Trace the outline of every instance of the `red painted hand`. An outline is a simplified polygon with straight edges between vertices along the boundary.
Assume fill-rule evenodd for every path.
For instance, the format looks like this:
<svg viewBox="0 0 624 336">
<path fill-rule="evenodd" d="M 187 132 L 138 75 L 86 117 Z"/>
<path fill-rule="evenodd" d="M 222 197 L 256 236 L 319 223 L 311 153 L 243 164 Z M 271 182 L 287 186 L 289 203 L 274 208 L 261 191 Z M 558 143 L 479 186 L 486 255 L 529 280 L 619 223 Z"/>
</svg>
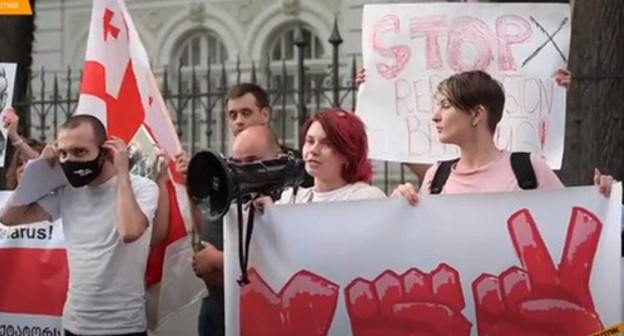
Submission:
<svg viewBox="0 0 624 336">
<path fill-rule="evenodd" d="M 288 336 L 293 335 L 304 336 L 327 335 L 336 310 L 339 286 L 317 275 L 304 270 L 300 271 L 291 277 L 278 294 L 265 282 L 255 269 L 251 268 L 248 272 L 249 284 L 241 288 L 240 311 L 241 335 L 249 336 L 253 335 L 270 336 Z"/>
<path fill-rule="evenodd" d="M 353 335 L 358 336 L 399 336 L 438 335 L 470 335 L 471 324 L 461 312 L 465 306 L 459 275 L 456 270 L 445 264 L 440 264 L 435 270 L 428 274 L 424 273 L 417 269 L 411 269 L 399 276 L 392 271 L 387 270 L 371 282 L 360 278 L 351 282 L 345 290 L 345 298 Z"/>
<path fill-rule="evenodd" d="M 599 330 L 603 327 L 599 317 L 595 310 L 592 297 L 589 291 L 589 280 L 602 227 L 600 220 L 587 210 L 577 207 L 573 209 L 561 261 L 557 270 L 529 211 L 525 209 L 517 212 L 508 219 L 508 227 L 516 252 L 522 264 L 523 269 L 513 266 L 497 276 L 482 273 L 472 284 L 479 335 L 586 335 Z"/>
</svg>

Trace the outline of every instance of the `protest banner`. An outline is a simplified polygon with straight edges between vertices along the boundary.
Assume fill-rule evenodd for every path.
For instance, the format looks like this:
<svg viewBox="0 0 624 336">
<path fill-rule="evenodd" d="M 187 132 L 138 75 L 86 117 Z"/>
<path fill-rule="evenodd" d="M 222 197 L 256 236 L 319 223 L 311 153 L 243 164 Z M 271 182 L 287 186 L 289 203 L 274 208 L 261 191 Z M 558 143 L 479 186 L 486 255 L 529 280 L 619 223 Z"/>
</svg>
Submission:
<svg viewBox="0 0 624 336">
<path fill-rule="evenodd" d="M 11 227 L 7 227 L 0 224 L 0 264 L 2 268 L 0 279 L 0 335 L 43 335 L 62 336 L 61 317 L 68 286 L 68 272 L 62 224 L 60 220 L 53 223 L 45 222 Z M 0 196 L 0 207 L 4 208 L 11 194 L 9 191 L 1 191 Z"/>
<path fill-rule="evenodd" d="M 363 66 L 366 70 L 366 81 L 359 89 L 357 112 L 367 125 L 371 158 L 390 161 L 426 163 L 457 156 L 458 152 L 456 146 L 440 144 L 431 115 L 435 107 L 434 98 L 439 82 L 455 73 L 470 70 L 484 70 L 502 83 L 506 94 L 506 101 L 502 120 L 495 134 L 495 140 L 499 148 L 514 151 L 527 151 L 542 154 L 553 169 L 560 169 L 563 153 L 565 121 L 565 89 L 555 85 L 554 76 L 557 69 L 566 67 L 571 29 L 569 4 L 529 4 L 443 3 L 423 4 L 398 4 L 368 5 L 364 6 L 362 40 Z"/>
<path fill-rule="evenodd" d="M 249 251 L 249 284 L 240 288 L 236 281 L 241 273 L 238 256 L 238 234 L 234 211 L 229 212 L 225 227 L 225 282 L 227 331 L 235 335 L 517 335 L 586 335 L 622 321 L 620 266 L 620 248 L 621 184 L 616 184 L 610 199 L 600 195 L 596 187 L 581 187 L 544 191 L 422 196 L 415 208 L 400 198 L 361 201 L 274 205 L 257 217 Z"/>
</svg>

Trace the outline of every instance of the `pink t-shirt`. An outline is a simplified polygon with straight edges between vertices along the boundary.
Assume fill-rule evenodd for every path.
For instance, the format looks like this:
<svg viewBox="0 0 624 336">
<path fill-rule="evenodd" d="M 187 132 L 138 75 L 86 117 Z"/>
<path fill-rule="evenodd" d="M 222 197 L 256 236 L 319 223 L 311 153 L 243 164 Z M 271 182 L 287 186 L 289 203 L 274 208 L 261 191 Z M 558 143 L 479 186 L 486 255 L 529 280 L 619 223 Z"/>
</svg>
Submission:
<svg viewBox="0 0 624 336">
<path fill-rule="evenodd" d="M 506 151 L 502 151 L 493 161 L 479 168 L 470 170 L 457 170 L 455 164 L 452 169 L 451 173 L 440 194 L 480 193 L 517 191 L 522 190 L 519 186 L 510 161 L 511 152 Z M 543 158 L 535 154 L 530 154 L 531 161 L 538 183 L 537 189 L 555 189 L 564 187 L 559 179 L 549 167 Z M 428 169 L 419 192 L 425 194 L 430 194 L 430 187 L 438 165 L 437 164 Z"/>
</svg>

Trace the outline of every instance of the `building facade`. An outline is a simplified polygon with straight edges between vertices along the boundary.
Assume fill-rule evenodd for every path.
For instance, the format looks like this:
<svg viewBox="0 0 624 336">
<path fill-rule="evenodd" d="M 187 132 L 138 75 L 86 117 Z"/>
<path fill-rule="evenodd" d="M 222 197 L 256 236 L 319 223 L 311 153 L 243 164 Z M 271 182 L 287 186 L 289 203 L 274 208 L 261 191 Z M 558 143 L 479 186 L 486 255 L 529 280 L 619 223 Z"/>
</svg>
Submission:
<svg viewBox="0 0 624 336">
<path fill-rule="evenodd" d="M 312 44 L 308 52 L 307 58 L 321 61 L 329 57 L 330 46 L 328 39 L 336 19 L 345 43 L 341 46 L 344 55 L 360 54 L 362 7 L 368 3 L 399 2 L 387 0 L 376 1 L 368 0 L 125 0 L 129 11 L 155 67 L 196 64 L 201 67 L 209 62 L 217 64 L 235 62 L 238 57 L 242 64 L 259 63 L 285 58 L 292 58 L 292 30 L 298 27 L 303 28 L 305 36 Z M 68 67 L 79 68 L 84 60 L 84 53 L 88 31 L 92 0 L 42 0 L 37 2 L 37 30 L 34 60 L 35 68 L 63 70 Z"/>
<path fill-rule="evenodd" d="M 359 66 L 361 51 L 361 17 L 364 4 L 399 1 L 347 0 L 126 0 L 126 4 L 147 51 L 158 79 L 163 85 L 163 92 L 184 147 L 191 153 L 208 146 L 227 153 L 231 138 L 224 119 L 224 103 L 221 99 L 225 86 L 242 81 L 255 81 L 269 89 L 273 106 L 272 125 L 285 144 L 295 147 L 299 145 L 298 131 L 301 117 L 297 112 L 298 86 L 305 85 L 307 110 L 312 113 L 319 108 L 333 105 L 324 88 L 331 79 L 332 58 L 335 46 L 329 41 L 332 34 L 338 32 L 343 42 L 339 44 L 338 64 L 340 76 L 342 106 L 350 110 L 355 106 L 356 92 L 352 82 L 355 67 Z M 83 64 L 90 20 L 92 0 L 41 0 L 36 3 L 36 33 L 33 60 L 34 76 L 31 89 L 43 101 L 51 97 L 62 102 L 57 110 L 32 104 L 30 135 L 43 140 L 55 137 L 56 128 L 76 106 L 81 69 Z M 404 176 L 403 168 L 398 164 L 377 163 L 379 167 L 376 180 L 389 189 Z M 305 61 L 305 79 L 299 82 L 298 60 L 301 52 Z M 294 41 L 298 38 L 305 40 L 305 49 L 299 49 Z"/>
</svg>

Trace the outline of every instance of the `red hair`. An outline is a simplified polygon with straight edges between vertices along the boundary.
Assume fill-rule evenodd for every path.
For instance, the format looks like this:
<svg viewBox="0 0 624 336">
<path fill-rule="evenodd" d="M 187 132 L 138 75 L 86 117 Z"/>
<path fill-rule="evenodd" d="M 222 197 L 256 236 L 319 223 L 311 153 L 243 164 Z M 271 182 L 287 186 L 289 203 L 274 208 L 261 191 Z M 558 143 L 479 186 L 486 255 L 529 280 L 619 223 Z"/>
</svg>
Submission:
<svg viewBox="0 0 624 336">
<path fill-rule="evenodd" d="M 311 125 L 315 122 L 319 122 L 326 134 L 327 139 L 334 149 L 336 151 L 346 158 L 347 162 L 342 171 L 342 177 L 347 183 L 362 182 L 370 182 L 373 174 L 372 165 L 368 157 L 368 140 L 364 123 L 352 112 L 344 110 L 340 108 L 330 108 L 318 111 L 317 114 L 306 121 L 302 128 L 301 133 L 302 138 L 304 139 Z"/>
</svg>

